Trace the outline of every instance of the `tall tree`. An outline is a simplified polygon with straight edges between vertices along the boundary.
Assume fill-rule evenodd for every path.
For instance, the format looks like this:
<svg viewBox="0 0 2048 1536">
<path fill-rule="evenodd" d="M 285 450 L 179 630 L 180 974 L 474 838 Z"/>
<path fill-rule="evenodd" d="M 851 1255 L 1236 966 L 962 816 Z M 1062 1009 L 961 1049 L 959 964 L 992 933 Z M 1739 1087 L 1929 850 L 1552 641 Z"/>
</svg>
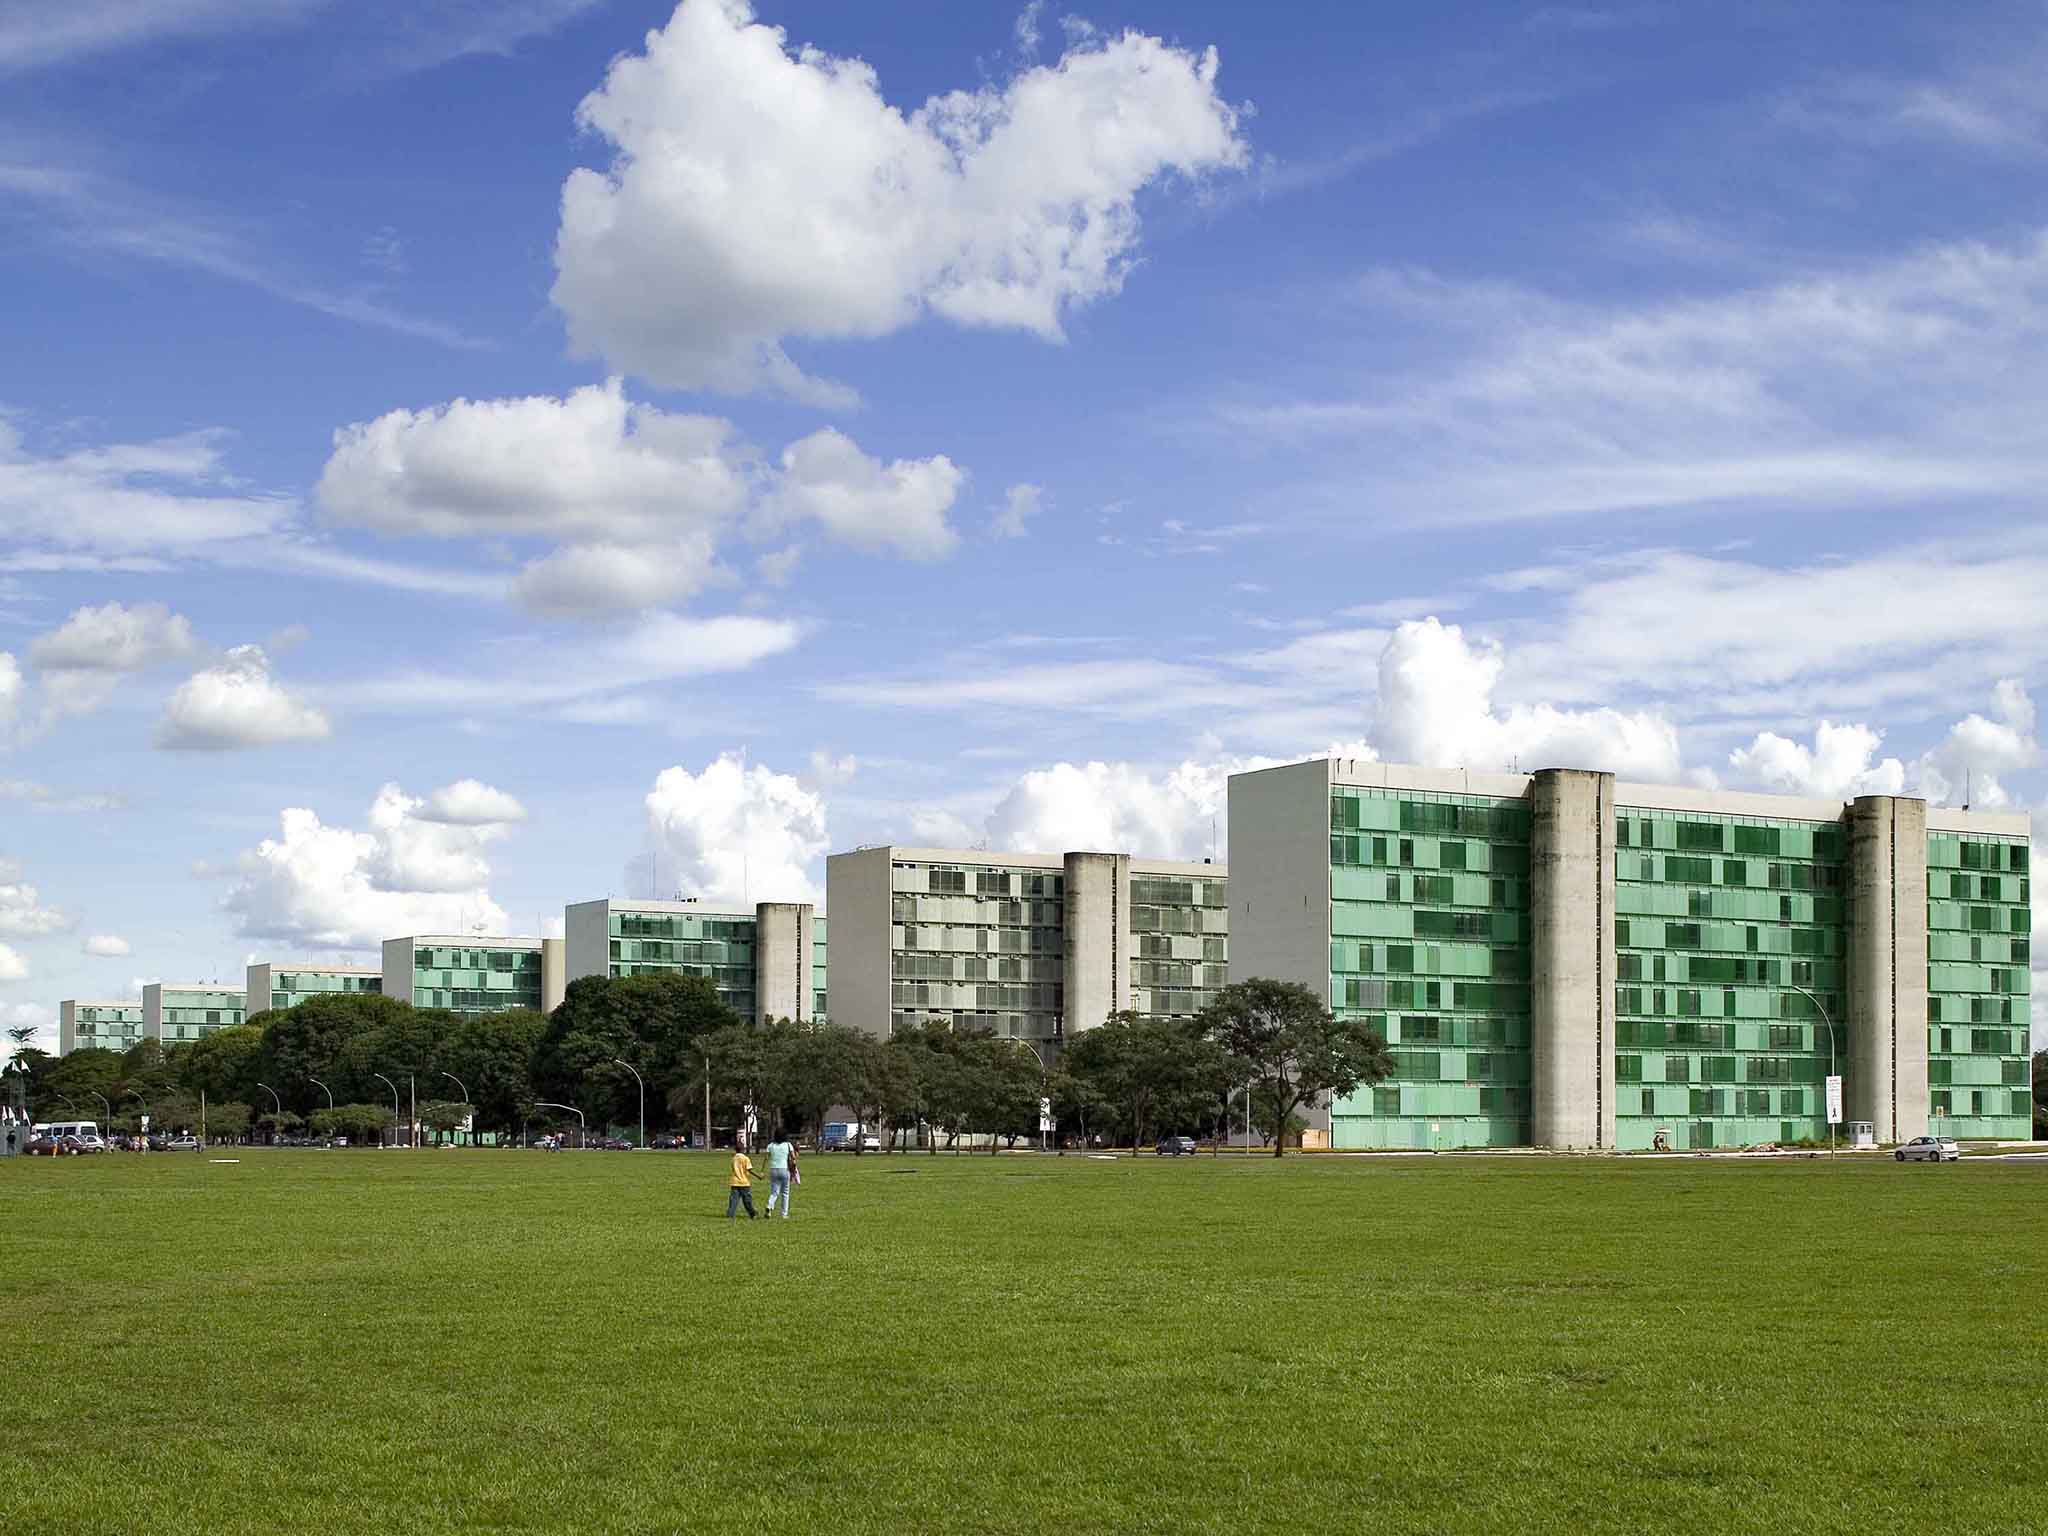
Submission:
<svg viewBox="0 0 2048 1536">
<path fill-rule="evenodd" d="M 1284 1156 L 1286 1128 L 1298 1109 L 1323 1095 L 1344 1096 L 1383 1079 L 1392 1073 L 1392 1058 L 1380 1036 L 1360 1023 L 1336 1018 L 1313 991 L 1297 983 L 1254 978 L 1225 987 L 1202 1014 L 1199 1023 L 1206 1033 L 1246 1067 L 1256 1105 L 1275 1128 L 1274 1156 Z"/>
<path fill-rule="evenodd" d="M 650 1104 L 659 1104 L 690 1080 L 701 1084 L 698 1042 L 742 1022 L 719 998 L 712 982 L 706 977 L 669 973 L 626 978 L 586 977 L 570 983 L 563 1002 L 553 1012 L 534 1053 L 532 1071 L 536 1093 L 580 1105 L 595 1123 L 632 1121 L 637 1114 L 638 1092 L 632 1074 L 613 1064 L 624 1059 L 643 1074 Z"/>
<path fill-rule="evenodd" d="M 253 1104 L 260 1098 L 267 1108 L 270 1101 L 257 1084 L 264 1079 L 261 1070 L 264 1030 L 262 1025 L 245 1024 L 213 1031 L 192 1044 L 180 1067 L 181 1086 L 190 1091 L 206 1093 L 210 1104 Z"/>
<path fill-rule="evenodd" d="M 1183 1113 L 1188 1100 L 1221 1085 L 1226 1076 L 1221 1053 L 1198 1027 L 1186 1021 L 1148 1017 L 1127 1009 L 1111 1013 L 1102 1026 L 1082 1032 L 1068 1044 L 1062 1064 L 1067 1074 L 1082 1081 L 1100 1099 L 1115 1106 L 1130 1128 L 1134 1152 L 1143 1146 L 1147 1130 L 1156 1128 L 1162 1110 Z"/>
</svg>

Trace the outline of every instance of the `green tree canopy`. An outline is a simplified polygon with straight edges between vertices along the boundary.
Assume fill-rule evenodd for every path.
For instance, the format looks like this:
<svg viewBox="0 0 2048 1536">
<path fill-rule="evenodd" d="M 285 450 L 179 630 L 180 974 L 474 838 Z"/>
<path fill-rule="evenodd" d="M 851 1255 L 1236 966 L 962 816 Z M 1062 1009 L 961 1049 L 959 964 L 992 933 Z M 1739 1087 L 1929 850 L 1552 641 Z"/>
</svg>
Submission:
<svg viewBox="0 0 2048 1536">
<path fill-rule="evenodd" d="M 1254 978 L 1224 987 L 1201 1016 L 1200 1027 L 1244 1067 L 1256 1102 L 1255 1115 L 1283 1132 L 1298 1109 L 1322 1095 L 1345 1096 L 1390 1075 L 1393 1061 L 1381 1037 L 1358 1022 L 1336 1018 L 1313 991 L 1297 983 Z M 1274 1138 L 1274 1156 L 1284 1155 L 1286 1137 L 1283 1133 Z"/>
<path fill-rule="evenodd" d="M 720 999 L 709 978 L 675 973 L 624 978 L 584 977 L 570 983 L 563 1002 L 552 1013 L 532 1057 L 532 1080 L 538 1097 L 576 1104 L 589 1115 L 592 1126 L 632 1122 L 638 1114 L 638 1093 L 632 1073 L 614 1065 L 614 1058 L 631 1063 L 644 1077 L 650 1109 L 688 1082 L 698 1080 L 697 1042 L 742 1022 Z"/>
<path fill-rule="evenodd" d="M 1158 1130 L 1162 1116 L 1193 1117 L 1192 1106 L 1223 1095 L 1230 1074 L 1222 1053 L 1197 1024 L 1121 1011 L 1111 1013 L 1102 1026 L 1084 1031 L 1069 1042 L 1062 1065 L 1068 1075 L 1082 1081 L 1100 1100 L 1114 1106 L 1131 1135 L 1134 1151 L 1142 1148 L 1149 1132 Z"/>
<path fill-rule="evenodd" d="M 262 1024 L 245 1024 L 212 1031 L 193 1043 L 180 1065 L 180 1086 L 190 1092 L 205 1092 L 210 1105 L 234 1102 L 253 1105 L 259 1097 L 267 1107 L 270 1101 L 257 1084 L 264 1080 L 261 1069 L 264 1033 Z"/>
</svg>

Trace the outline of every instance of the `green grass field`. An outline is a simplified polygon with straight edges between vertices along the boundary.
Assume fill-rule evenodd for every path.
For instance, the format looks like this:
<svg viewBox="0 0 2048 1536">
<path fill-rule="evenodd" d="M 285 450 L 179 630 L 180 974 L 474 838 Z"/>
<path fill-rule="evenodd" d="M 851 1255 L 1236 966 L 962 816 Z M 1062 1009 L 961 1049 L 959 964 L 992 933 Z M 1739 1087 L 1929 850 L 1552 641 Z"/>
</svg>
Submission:
<svg viewBox="0 0 2048 1536">
<path fill-rule="evenodd" d="M 233 1167 L 188 1154 L 0 1163 L 0 1273 L 10 1414 L 0 1437 L 0 1531 L 86 1533 L 569 1531 L 941 1532 L 2033 1532 L 2047 1525 L 2048 1165 L 1313 1158 L 1176 1161 L 916 1156 L 811 1158 L 793 1222 L 724 1222 L 723 1162 L 688 1154 L 249 1152 Z"/>
</svg>

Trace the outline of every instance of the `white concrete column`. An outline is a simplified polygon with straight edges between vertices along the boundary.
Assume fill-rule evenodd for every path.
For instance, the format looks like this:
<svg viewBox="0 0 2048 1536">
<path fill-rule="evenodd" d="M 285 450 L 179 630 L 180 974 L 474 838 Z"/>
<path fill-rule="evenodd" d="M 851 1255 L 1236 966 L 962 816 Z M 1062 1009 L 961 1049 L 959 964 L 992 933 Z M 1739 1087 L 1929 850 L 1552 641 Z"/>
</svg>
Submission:
<svg viewBox="0 0 2048 1536">
<path fill-rule="evenodd" d="M 1856 798 L 1844 817 L 1848 844 L 1848 923 L 1845 1111 L 1850 1121 L 1870 1121 L 1880 1142 L 1899 1142 L 1927 1132 L 1930 1120 L 1926 1006 L 1927 950 L 1927 808 L 1924 800 L 1869 794 Z"/>
<path fill-rule="evenodd" d="M 754 949 L 756 1019 L 762 1020 L 785 1018 L 800 1022 L 809 1021 L 814 1014 L 814 908 L 810 903 L 757 903 Z"/>
<path fill-rule="evenodd" d="M 1068 852 L 1064 858 L 1065 921 L 1063 979 L 1063 1028 L 1067 1038 L 1102 1025 L 1110 1013 L 1130 1006 L 1129 855 L 1114 853 Z"/>
<path fill-rule="evenodd" d="M 1615 974 L 1614 778 L 1609 774 L 1567 768 L 1536 772 L 1531 787 L 1531 867 L 1532 1141 L 1540 1147 L 1612 1149 L 1615 1139 L 1615 1096 L 1613 994 Z"/>
<path fill-rule="evenodd" d="M 541 1011 L 551 1013 L 564 999 L 567 981 L 566 938 L 554 938 L 542 937 L 541 942 Z"/>
</svg>

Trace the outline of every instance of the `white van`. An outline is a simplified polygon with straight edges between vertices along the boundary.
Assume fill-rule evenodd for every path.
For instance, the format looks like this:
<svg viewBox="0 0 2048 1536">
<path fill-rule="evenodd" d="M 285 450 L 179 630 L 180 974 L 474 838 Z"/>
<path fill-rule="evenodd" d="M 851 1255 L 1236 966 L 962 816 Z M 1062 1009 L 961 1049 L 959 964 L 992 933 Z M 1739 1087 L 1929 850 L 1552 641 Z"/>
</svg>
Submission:
<svg viewBox="0 0 2048 1536">
<path fill-rule="evenodd" d="M 104 1151 L 105 1145 L 95 1122 L 89 1121 L 51 1122 L 32 1127 L 33 1134 L 59 1138 L 76 1135 L 88 1148 Z"/>
</svg>

